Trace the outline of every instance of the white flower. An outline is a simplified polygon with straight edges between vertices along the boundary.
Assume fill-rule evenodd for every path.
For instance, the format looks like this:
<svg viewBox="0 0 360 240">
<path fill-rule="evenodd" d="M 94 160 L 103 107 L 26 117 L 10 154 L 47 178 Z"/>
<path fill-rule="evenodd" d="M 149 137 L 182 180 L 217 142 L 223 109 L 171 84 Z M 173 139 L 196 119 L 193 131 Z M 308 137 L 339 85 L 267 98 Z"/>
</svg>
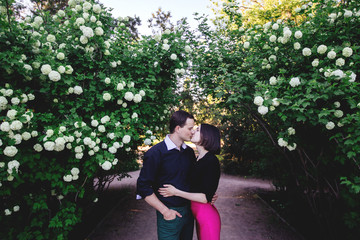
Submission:
<svg viewBox="0 0 360 240">
<path fill-rule="evenodd" d="M 141 97 L 145 96 L 145 91 L 141 90 L 139 92 L 140 96 L 143 96 Z"/>
<path fill-rule="evenodd" d="M 312 66 L 315 67 L 317 67 L 319 64 L 319 59 L 314 59 L 312 62 Z"/>
<path fill-rule="evenodd" d="M 76 153 L 75 156 L 76 159 L 82 159 L 83 157 L 83 153 Z"/>
<path fill-rule="evenodd" d="M 296 143 L 293 143 L 293 145 L 289 145 L 285 146 L 287 147 L 289 151 L 292 151 L 296 149 L 297 145 Z"/>
<path fill-rule="evenodd" d="M 16 120 L 14 121 L 10 124 L 10 129 L 14 131 L 16 130 L 20 130 L 23 126 L 23 125 L 20 121 Z"/>
<path fill-rule="evenodd" d="M 317 48 L 317 52 L 320 54 L 322 54 L 326 53 L 327 49 L 327 46 L 323 45 L 321 45 Z"/>
<path fill-rule="evenodd" d="M 94 33 L 92 28 L 88 27 L 83 27 L 82 30 L 84 36 L 88 38 L 90 38 L 94 36 Z"/>
<path fill-rule="evenodd" d="M 18 212 L 20 209 L 21 208 L 17 205 L 13 207 L 13 211 L 16 212 Z"/>
<path fill-rule="evenodd" d="M 263 104 L 264 100 L 261 96 L 256 96 L 254 99 L 254 104 L 259 105 L 257 106 L 261 106 Z"/>
<path fill-rule="evenodd" d="M 345 8 L 344 12 L 345 10 L 344 17 L 347 18 L 348 18 L 352 16 L 353 15 L 352 11 L 346 10 Z"/>
<path fill-rule="evenodd" d="M 44 149 L 43 148 L 41 144 L 35 144 L 33 148 L 34 148 L 35 151 L 40 152 Z"/>
<path fill-rule="evenodd" d="M 48 141 L 44 143 L 44 148 L 48 151 L 53 151 L 55 147 L 55 143 L 51 141 Z"/>
<path fill-rule="evenodd" d="M 80 177 L 77 175 L 73 175 L 72 178 L 72 180 L 76 180 Z M 90 155 L 90 154 L 89 153 L 89 155 Z"/>
<path fill-rule="evenodd" d="M 340 66 L 340 67 L 345 65 L 345 60 L 342 58 L 338 58 L 336 61 L 336 65 L 339 66 Z"/>
<path fill-rule="evenodd" d="M 95 16 L 91 16 L 90 19 L 91 22 L 96 22 L 97 20 Z"/>
<path fill-rule="evenodd" d="M 52 71 L 51 66 L 48 64 L 43 65 L 41 66 L 41 70 L 42 74 L 47 75 Z"/>
<path fill-rule="evenodd" d="M 66 182 L 71 182 L 73 180 L 73 176 L 69 174 L 70 175 L 67 175 L 63 176 L 63 180 Z"/>
<path fill-rule="evenodd" d="M 61 76 L 59 72 L 55 71 L 51 71 L 48 75 L 50 80 L 56 82 L 60 80 L 61 78 Z"/>
<path fill-rule="evenodd" d="M 290 29 L 286 27 L 285 27 L 283 31 L 284 38 L 289 39 L 291 37 L 292 33 Z"/>
<path fill-rule="evenodd" d="M 88 38 L 86 36 L 82 35 L 80 38 L 80 42 L 85 45 L 86 44 L 88 43 Z"/>
<path fill-rule="evenodd" d="M 245 42 L 243 46 L 244 46 L 245 49 L 248 49 L 250 47 L 250 43 L 249 42 Z"/>
<path fill-rule="evenodd" d="M 335 102 L 334 103 L 335 108 L 339 108 L 341 106 L 340 102 L 337 101 Z"/>
<path fill-rule="evenodd" d="M 4 212 L 6 216 L 8 216 L 12 214 L 12 213 L 9 209 L 5 209 Z"/>
<path fill-rule="evenodd" d="M 294 35 L 296 39 L 298 39 L 302 38 L 303 35 L 301 31 L 296 31 Z"/>
<path fill-rule="evenodd" d="M 258 112 L 262 115 L 266 115 L 264 114 L 268 113 L 268 107 L 264 106 L 259 106 L 258 108 Z"/>
<path fill-rule="evenodd" d="M 335 124 L 331 121 L 330 121 L 326 124 L 326 128 L 329 130 L 332 130 L 335 126 Z"/>
<path fill-rule="evenodd" d="M 335 110 L 334 114 L 337 118 L 341 118 L 343 115 L 343 111 L 341 110 Z"/>
<path fill-rule="evenodd" d="M 272 42 L 274 42 L 278 39 L 277 38 L 275 35 L 271 35 L 269 39 L 271 43 Z"/>
<path fill-rule="evenodd" d="M 93 12 L 98 14 L 99 13 L 101 12 L 101 6 L 98 4 L 94 4 L 93 7 Z"/>
<path fill-rule="evenodd" d="M 80 172 L 78 168 L 75 167 L 71 169 L 71 174 L 74 175 L 79 175 Z"/>
<path fill-rule="evenodd" d="M 169 50 L 170 46 L 167 44 L 163 44 L 162 49 L 167 50 L 165 51 Z"/>
<path fill-rule="evenodd" d="M 22 135 L 21 134 L 23 140 L 26 141 L 30 139 L 31 138 L 31 134 L 28 132 L 23 132 Z"/>
<path fill-rule="evenodd" d="M 134 94 L 131 92 L 126 92 L 124 98 L 128 101 L 132 101 L 134 97 Z"/>
<path fill-rule="evenodd" d="M 129 135 L 125 135 L 122 140 L 123 143 L 126 144 L 130 142 L 131 138 Z"/>
<path fill-rule="evenodd" d="M 100 124 L 99 123 L 97 120 L 92 120 L 91 122 L 91 126 L 96 127 Z"/>
<path fill-rule="evenodd" d="M 8 110 L 7 115 L 7 117 L 11 120 L 15 119 L 17 112 L 16 110 L 12 109 L 10 110 Z"/>
<path fill-rule="evenodd" d="M 299 78 L 297 77 L 293 78 L 291 78 L 290 82 L 289 82 L 292 87 L 295 87 L 300 85 L 300 83 L 301 83 Z"/>
<path fill-rule="evenodd" d="M 31 133 L 32 137 L 37 137 L 38 136 L 38 132 L 36 131 L 32 131 Z"/>
<path fill-rule="evenodd" d="M 295 50 L 299 50 L 301 48 L 301 44 L 297 42 L 294 43 L 294 48 Z"/>
<path fill-rule="evenodd" d="M 122 83 L 118 83 L 117 88 L 118 91 L 120 91 L 124 89 L 124 87 Z"/>
<path fill-rule="evenodd" d="M 24 69 L 28 71 L 32 71 L 33 70 L 31 66 L 32 65 L 26 64 L 24 64 Z"/>
<path fill-rule="evenodd" d="M 1 123 L 0 127 L 1 131 L 5 132 L 9 132 L 10 130 L 10 126 L 9 122 L 4 122 L 2 123 Z"/>
<path fill-rule="evenodd" d="M 107 115 L 105 115 L 105 116 L 100 119 L 102 120 L 100 120 L 102 124 L 104 124 L 110 121 L 110 117 Z"/>
<path fill-rule="evenodd" d="M 351 82 L 355 82 L 356 78 L 357 75 L 353 72 L 351 70 L 350 78 L 352 78 L 348 81 Z"/>
<path fill-rule="evenodd" d="M 192 50 L 190 46 L 186 45 L 185 48 L 185 52 L 190 53 L 192 52 Z"/>
<path fill-rule="evenodd" d="M 51 137 L 54 133 L 55 132 L 51 129 L 48 129 L 46 132 L 46 136 L 49 137 Z"/>
<path fill-rule="evenodd" d="M 112 166 L 112 163 L 108 161 L 106 161 L 101 165 L 102 169 L 106 170 L 110 170 Z"/>
<path fill-rule="evenodd" d="M 311 49 L 309 48 L 305 48 L 302 50 L 302 54 L 305 56 L 310 56 L 311 54 Z"/>
<path fill-rule="evenodd" d="M 329 52 L 328 51 L 327 57 L 330 59 L 334 59 L 336 56 L 336 52 L 332 50 Z"/>
<path fill-rule="evenodd" d="M 8 156 L 9 157 L 14 157 L 17 153 L 18 151 L 16 147 L 14 146 L 7 146 L 3 151 L 4 155 Z"/>
<path fill-rule="evenodd" d="M 147 145 L 151 145 L 151 141 L 152 143 L 151 139 L 148 138 L 144 140 L 144 144 Z"/>
<path fill-rule="evenodd" d="M 280 103 L 278 99 L 279 98 L 273 98 L 272 101 L 272 105 L 276 107 L 280 105 Z"/>
<path fill-rule="evenodd" d="M 74 69 L 70 66 L 72 65 L 66 65 L 66 69 L 65 73 L 68 74 L 72 74 L 73 70 Z"/>
<path fill-rule="evenodd" d="M 115 154 L 117 151 L 118 150 L 114 147 L 110 147 L 108 150 L 110 153 Z"/>
<path fill-rule="evenodd" d="M 289 127 L 288 130 L 287 130 L 289 135 L 294 135 L 296 132 L 294 128 L 293 127 Z"/>
<path fill-rule="evenodd" d="M 83 92 L 83 90 L 81 86 L 75 86 L 74 89 L 74 93 L 78 95 L 82 94 Z"/>
<path fill-rule="evenodd" d="M 111 99 L 111 95 L 109 93 L 105 93 L 103 94 L 103 98 L 105 101 L 109 101 Z"/>
<path fill-rule="evenodd" d="M 137 103 L 141 102 L 142 98 L 140 94 L 135 94 L 134 98 L 133 99 L 135 103 Z"/>
<path fill-rule="evenodd" d="M 63 60 L 65 58 L 65 54 L 61 52 L 60 51 L 57 55 L 57 57 L 59 60 Z"/>
<path fill-rule="evenodd" d="M 177 55 L 175 54 L 171 54 L 170 58 L 173 60 L 176 60 L 177 59 Z"/>
<path fill-rule="evenodd" d="M 99 125 L 98 127 L 98 131 L 101 132 L 105 132 L 106 130 L 104 125 Z"/>
<path fill-rule="evenodd" d="M 278 141 L 278 145 L 282 147 L 286 147 L 288 144 L 283 138 L 279 138 Z"/>
<path fill-rule="evenodd" d="M 11 99 L 11 103 L 14 105 L 18 105 L 20 103 L 20 99 L 16 97 L 15 97 Z"/>
<path fill-rule="evenodd" d="M 3 96 L 0 96 L 0 110 L 4 110 L 6 107 L 6 106 L 8 103 L 7 99 Z"/>
<path fill-rule="evenodd" d="M 95 34 L 99 36 L 103 35 L 104 32 L 102 28 L 101 27 L 97 27 L 95 30 Z"/>
<path fill-rule="evenodd" d="M 331 72 L 330 76 L 334 76 L 337 78 L 335 79 L 340 79 L 344 77 L 345 77 L 345 75 L 343 71 L 338 69 L 336 70 L 332 72 Z"/>
<path fill-rule="evenodd" d="M 55 42 L 56 40 L 55 36 L 51 34 L 49 34 L 46 39 L 48 42 Z"/>
<path fill-rule="evenodd" d="M 353 50 L 349 47 L 345 47 L 342 51 L 342 55 L 345 57 L 349 57 L 353 54 Z"/>
<path fill-rule="evenodd" d="M 279 29 L 279 25 L 276 23 L 274 23 L 272 27 L 273 30 L 278 30 Z"/>
</svg>

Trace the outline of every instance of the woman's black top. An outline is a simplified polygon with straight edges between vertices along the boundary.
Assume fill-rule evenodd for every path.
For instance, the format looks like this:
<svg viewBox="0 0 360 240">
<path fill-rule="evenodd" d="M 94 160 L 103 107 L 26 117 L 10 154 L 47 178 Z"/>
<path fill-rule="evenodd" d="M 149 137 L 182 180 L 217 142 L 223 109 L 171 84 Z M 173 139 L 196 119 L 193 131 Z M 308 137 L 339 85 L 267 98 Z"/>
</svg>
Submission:
<svg viewBox="0 0 360 240">
<path fill-rule="evenodd" d="M 193 168 L 191 172 L 191 192 L 196 193 L 204 193 L 206 196 L 208 202 L 212 202 L 211 201 L 217 189 L 219 181 L 220 175 L 220 166 L 218 158 L 212 153 L 208 152 L 202 158 L 195 162 Z"/>
</svg>

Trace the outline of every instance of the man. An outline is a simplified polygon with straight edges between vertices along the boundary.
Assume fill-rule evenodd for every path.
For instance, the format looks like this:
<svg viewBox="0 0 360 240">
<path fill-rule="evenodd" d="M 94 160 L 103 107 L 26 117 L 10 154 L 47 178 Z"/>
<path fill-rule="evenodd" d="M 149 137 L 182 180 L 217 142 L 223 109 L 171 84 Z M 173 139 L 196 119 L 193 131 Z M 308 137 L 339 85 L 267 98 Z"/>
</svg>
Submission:
<svg viewBox="0 0 360 240">
<path fill-rule="evenodd" d="M 137 183 L 137 192 L 146 202 L 157 210 L 157 231 L 159 240 L 192 240 L 194 220 L 190 207 L 190 201 L 176 196 L 165 198 L 158 193 L 158 189 L 165 184 L 170 184 L 184 191 L 190 191 L 189 175 L 191 166 L 195 159 L 195 155 L 193 149 L 186 145 L 183 141 L 190 141 L 193 134 L 194 118 L 191 114 L 180 110 L 173 113 L 170 119 L 170 134 L 166 136 L 165 140 L 154 146 L 145 153 L 143 164 Z"/>
</svg>

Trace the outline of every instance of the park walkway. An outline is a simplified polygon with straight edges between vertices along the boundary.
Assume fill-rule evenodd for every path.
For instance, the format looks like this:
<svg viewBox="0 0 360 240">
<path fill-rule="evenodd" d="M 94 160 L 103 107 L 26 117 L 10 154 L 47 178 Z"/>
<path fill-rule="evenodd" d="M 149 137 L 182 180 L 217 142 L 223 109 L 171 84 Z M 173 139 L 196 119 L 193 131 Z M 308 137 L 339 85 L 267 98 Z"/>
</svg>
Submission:
<svg viewBox="0 0 360 240">
<path fill-rule="evenodd" d="M 222 240 L 263 240 L 267 239 L 280 240 L 304 240 L 294 229 L 282 221 L 273 210 L 269 208 L 267 204 L 258 197 L 256 191 L 272 191 L 273 187 L 270 182 L 257 179 L 247 179 L 239 177 L 222 174 L 220 180 L 218 191 L 219 198 L 215 204 L 220 214 L 222 222 L 221 237 Z M 121 180 L 123 181 L 114 181 L 110 187 L 115 189 L 124 188 L 129 190 L 129 194 L 120 201 L 87 238 L 89 240 L 156 240 L 156 220 L 155 211 L 143 200 L 135 200 L 135 186 L 139 171 L 128 173 L 133 177 Z M 194 232 L 194 240 L 196 239 Z"/>
</svg>

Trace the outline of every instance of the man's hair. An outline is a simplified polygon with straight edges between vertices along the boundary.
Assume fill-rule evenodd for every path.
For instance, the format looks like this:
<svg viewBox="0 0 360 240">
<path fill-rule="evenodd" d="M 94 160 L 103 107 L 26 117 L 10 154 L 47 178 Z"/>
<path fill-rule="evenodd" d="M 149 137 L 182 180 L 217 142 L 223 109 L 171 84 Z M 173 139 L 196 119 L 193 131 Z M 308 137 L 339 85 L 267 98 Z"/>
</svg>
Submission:
<svg viewBox="0 0 360 240">
<path fill-rule="evenodd" d="M 177 110 L 179 111 L 174 112 L 171 117 L 170 120 L 169 129 L 171 134 L 174 133 L 176 126 L 184 127 L 188 118 L 190 119 L 194 119 L 193 115 L 187 112 L 182 110 Z"/>
<path fill-rule="evenodd" d="M 220 152 L 220 132 L 218 128 L 212 125 L 206 124 L 201 124 L 200 131 L 200 141 L 198 144 L 203 147 L 210 152 L 212 152 L 214 154 L 219 154 Z"/>
</svg>

